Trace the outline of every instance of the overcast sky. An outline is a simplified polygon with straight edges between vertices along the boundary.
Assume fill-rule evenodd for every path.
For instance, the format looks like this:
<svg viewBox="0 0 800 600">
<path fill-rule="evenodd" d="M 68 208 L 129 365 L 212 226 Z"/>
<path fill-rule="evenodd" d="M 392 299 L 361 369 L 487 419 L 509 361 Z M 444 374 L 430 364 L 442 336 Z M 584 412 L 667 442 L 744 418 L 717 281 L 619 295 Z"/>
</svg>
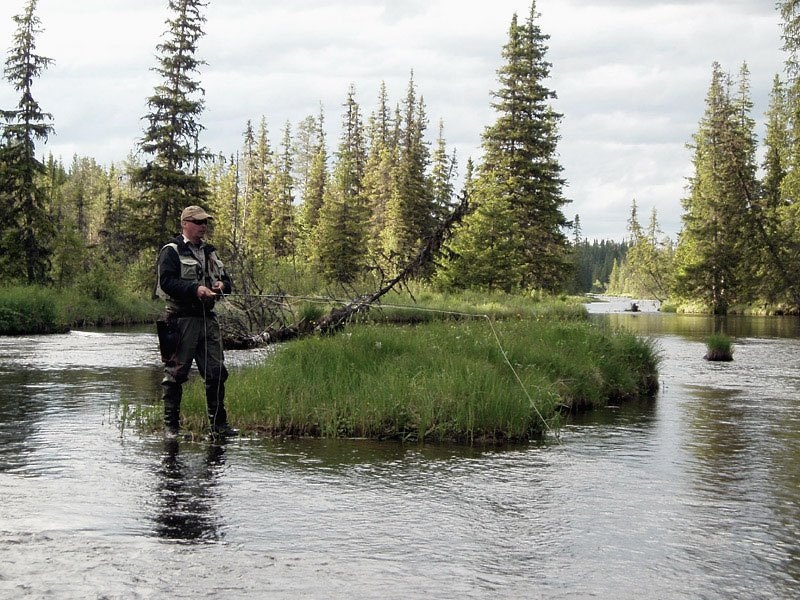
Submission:
<svg viewBox="0 0 800 600">
<path fill-rule="evenodd" d="M 590 238 L 623 239 L 632 200 L 636 199 L 643 225 L 655 206 L 662 229 L 674 238 L 680 228 L 680 203 L 691 168 L 691 153 L 686 147 L 702 115 L 714 60 L 735 75 L 744 61 L 748 62 L 759 137 L 763 136 L 763 118 L 774 76 L 783 72 L 779 19 L 773 0 L 537 0 L 541 31 L 550 35 L 548 57 L 553 66 L 549 86 L 559 95 L 553 106 L 563 114 L 559 150 L 570 203 L 563 210 L 568 219 L 580 214 L 583 234 Z M 512 16 L 527 17 L 532 3 L 525 0 L 211 0 L 206 10 L 205 37 L 200 40 L 197 57 L 208 62 L 199 75 L 206 92 L 202 143 L 213 152 L 233 153 L 239 148 L 246 121 L 266 118 L 274 145 L 287 120 L 293 125 L 324 106 L 332 146 L 338 140 L 341 109 L 350 83 L 366 116 L 374 109 L 381 81 L 385 81 L 393 104 L 403 99 L 411 71 L 428 108 L 430 139 L 436 136 L 438 119 L 443 119 L 447 142 L 457 150 L 461 175 L 467 158 L 480 159 L 480 135 L 496 118 L 490 107 L 490 91 L 497 88 L 496 74 Z M 92 157 L 106 165 L 124 160 L 142 134 L 145 100 L 154 90 L 155 48 L 166 28 L 167 0 L 39 0 L 37 12 L 44 30 L 37 39 L 37 52 L 56 61 L 35 84 L 35 98 L 54 118 L 56 133 L 41 153 L 52 152 L 68 166 L 74 154 Z M 0 6 L 0 47 L 5 51 L 12 45 L 13 15 L 21 13 L 26 0 L 4 0 Z M 14 108 L 19 98 L 7 82 L 0 82 L 0 109 Z"/>
</svg>

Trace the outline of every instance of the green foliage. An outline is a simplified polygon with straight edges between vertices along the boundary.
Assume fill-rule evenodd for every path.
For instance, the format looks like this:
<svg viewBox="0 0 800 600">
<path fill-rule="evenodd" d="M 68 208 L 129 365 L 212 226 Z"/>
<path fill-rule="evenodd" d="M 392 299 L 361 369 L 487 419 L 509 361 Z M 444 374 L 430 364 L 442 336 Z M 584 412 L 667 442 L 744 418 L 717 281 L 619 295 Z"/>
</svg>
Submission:
<svg viewBox="0 0 800 600">
<path fill-rule="evenodd" d="M 578 293 L 597 292 L 605 291 L 611 279 L 611 274 L 615 264 L 624 261 L 629 245 L 626 241 L 618 242 L 611 240 L 595 240 L 590 243 L 584 239 L 573 246 L 575 266 L 574 283 L 570 291 Z"/>
<path fill-rule="evenodd" d="M 202 89 L 194 77 L 203 62 L 195 57 L 198 41 L 204 34 L 202 27 L 205 20 L 201 10 L 208 4 L 200 0 L 168 1 L 172 17 L 167 21 L 168 29 L 163 42 L 157 45 L 158 66 L 153 69 L 161 78 L 161 82 L 147 101 L 150 112 L 145 117 L 147 126 L 140 144 L 141 151 L 151 158 L 135 172 L 135 181 L 142 186 L 144 197 L 136 205 L 140 226 L 138 232 L 142 244 L 154 248 L 170 237 L 178 222 L 182 208 L 189 205 L 203 205 L 207 197 L 206 181 L 199 175 L 200 163 L 208 157 L 207 149 L 199 146 L 199 135 L 203 128 L 198 119 L 203 110 Z"/>
<path fill-rule="evenodd" d="M 674 289 L 674 249 L 671 240 L 660 232 L 655 208 L 653 208 L 648 228 L 644 229 L 639 222 L 636 202 L 634 199 L 628 224 L 631 242 L 623 260 L 615 263 L 608 287 L 608 293 L 624 295 L 641 298 L 654 298 L 661 302 L 668 298 Z"/>
<path fill-rule="evenodd" d="M 427 175 L 430 159 L 430 150 L 424 136 L 427 126 L 427 117 L 422 99 L 417 99 L 417 91 L 412 72 L 402 110 L 402 118 L 398 115 L 396 119 L 397 130 L 396 150 L 397 158 L 392 175 L 392 188 L 385 207 L 386 213 L 385 227 L 381 233 L 383 254 L 389 258 L 394 271 L 415 255 L 422 241 L 430 235 L 434 226 L 435 207 L 431 182 Z"/>
<path fill-rule="evenodd" d="M 103 282 L 100 270 L 95 275 L 88 274 L 79 286 L 59 289 L 41 286 L 13 286 L 5 288 L 0 293 L 0 335 L 46 334 L 62 332 L 75 327 L 131 324 L 154 321 L 161 305 L 139 295 L 131 294 L 123 289 L 110 278 Z"/>
<path fill-rule="evenodd" d="M 753 242 L 756 238 L 749 199 L 757 186 L 756 179 L 754 124 L 749 115 L 752 103 L 749 98 L 747 67 L 741 70 L 738 95 L 733 96 L 731 79 L 723 73 L 719 65 L 715 63 L 706 102 L 706 110 L 694 139 L 694 176 L 690 178 L 689 195 L 684 201 L 683 227 L 676 256 L 678 263 L 678 290 L 687 298 L 700 300 L 716 314 L 724 314 L 735 301 L 747 300 L 754 255 Z"/>
<path fill-rule="evenodd" d="M 331 178 L 330 184 L 325 191 L 322 205 L 319 211 L 315 235 L 316 246 L 314 252 L 316 265 L 329 282 L 350 283 L 356 280 L 366 265 L 368 211 L 365 203 L 363 182 L 366 153 L 360 109 L 355 100 L 355 89 L 350 88 L 343 118 L 343 131 L 337 156 L 338 161 Z"/>
<path fill-rule="evenodd" d="M 499 291 L 487 292 L 474 289 L 455 292 L 437 289 L 419 284 L 411 286 L 411 293 L 397 292 L 387 295 L 378 309 L 369 313 L 369 318 L 378 321 L 387 321 L 410 322 L 449 319 L 459 320 L 472 317 L 488 316 L 493 319 L 526 319 L 550 321 L 569 320 L 586 320 L 587 312 L 582 303 L 569 299 L 561 299 L 550 296 L 510 294 Z"/>
<path fill-rule="evenodd" d="M 316 321 L 324 315 L 324 308 L 319 304 L 307 302 L 303 302 L 300 307 L 297 317 L 299 322 L 304 323 L 311 323 Z"/>
<path fill-rule="evenodd" d="M 525 241 L 523 232 L 516 227 L 517 220 L 512 206 L 502 198 L 501 190 L 497 186 L 489 187 L 488 182 L 482 180 L 472 197 L 477 206 L 473 213 L 467 217 L 465 227 L 458 232 L 449 246 L 455 258 L 443 263 L 436 276 L 436 282 L 451 289 L 475 288 L 489 291 L 500 290 L 508 293 L 519 288 L 524 277 L 524 266 L 519 259 L 523 251 Z"/>
<path fill-rule="evenodd" d="M 122 273 L 120 268 L 115 268 L 100 261 L 91 269 L 80 276 L 77 280 L 76 288 L 80 294 L 99 301 L 112 302 L 120 296 L 122 291 L 121 279 Z"/>
<path fill-rule="evenodd" d="M 55 295 L 50 289 L 39 286 L 13 286 L 0 288 L 0 335 L 11 335 L 51 333 L 65 329 L 64 323 L 59 323 L 58 314 L 59 310 Z"/>
<path fill-rule="evenodd" d="M 157 251 L 151 248 L 147 248 L 140 252 L 135 261 L 128 265 L 123 276 L 122 282 L 126 291 L 133 294 L 139 294 L 146 298 L 155 298 L 156 282 L 155 269 L 157 257 Z"/>
</svg>

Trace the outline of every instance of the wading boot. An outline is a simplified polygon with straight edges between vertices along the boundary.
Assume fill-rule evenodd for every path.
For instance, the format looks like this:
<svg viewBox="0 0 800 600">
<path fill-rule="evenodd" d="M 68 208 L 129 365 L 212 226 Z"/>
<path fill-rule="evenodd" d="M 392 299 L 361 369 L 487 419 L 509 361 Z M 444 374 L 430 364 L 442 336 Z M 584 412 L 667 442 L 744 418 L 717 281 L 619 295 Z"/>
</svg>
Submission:
<svg viewBox="0 0 800 600">
<path fill-rule="evenodd" d="M 211 434 L 215 437 L 228 437 L 237 436 L 239 431 L 231 427 L 227 421 L 227 414 L 224 403 L 225 391 L 225 384 L 217 380 L 210 380 L 206 382 L 206 396 L 209 420 L 211 428 Z"/>
<path fill-rule="evenodd" d="M 164 418 L 165 436 L 169 438 L 176 438 L 179 432 L 180 408 L 182 393 L 182 385 L 170 382 L 162 382 L 164 406 Z"/>
</svg>

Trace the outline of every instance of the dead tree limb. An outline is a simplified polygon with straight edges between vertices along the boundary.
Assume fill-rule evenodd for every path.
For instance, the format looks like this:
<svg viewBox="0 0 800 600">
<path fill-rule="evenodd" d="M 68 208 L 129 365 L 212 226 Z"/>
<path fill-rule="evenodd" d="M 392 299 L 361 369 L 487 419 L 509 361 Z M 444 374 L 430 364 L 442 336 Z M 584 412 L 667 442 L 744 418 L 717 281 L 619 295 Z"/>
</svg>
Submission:
<svg viewBox="0 0 800 600">
<path fill-rule="evenodd" d="M 458 203 L 445 219 L 441 221 L 432 233 L 425 241 L 415 256 L 400 269 L 397 274 L 371 293 L 361 295 L 333 308 L 325 315 L 315 321 L 308 323 L 302 322 L 293 324 L 270 327 L 259 333 L 247 335 L 243 335 L 239 331 L 235 339 L 226 339 L 226 346 L 240 348 L 252 348 L 276 342 L 294 339 L 311 334 L 326 334 L 335 332 L 345 326 L 355 315 L 369 311 L 385 295 L 400 285 L 406 283 L 421 272 L 434 261 L 446 242 L 452 235 L 454 228 L 469 212 L 471 208 L 467 192 L 462 192 Z"/>
</svg>

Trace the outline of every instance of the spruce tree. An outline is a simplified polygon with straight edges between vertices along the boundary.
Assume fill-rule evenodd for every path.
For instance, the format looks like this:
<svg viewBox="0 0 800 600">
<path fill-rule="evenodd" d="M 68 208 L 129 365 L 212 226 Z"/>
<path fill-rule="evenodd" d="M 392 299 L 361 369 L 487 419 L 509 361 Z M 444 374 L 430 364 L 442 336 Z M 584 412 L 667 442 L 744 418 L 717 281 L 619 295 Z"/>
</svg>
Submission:
<svg viewBox="0 0 800 600">
<path fill-rule="evenodd" d="M 3 122 L 0 144 L 0 273 L 8 280 L 21 279 L 30 284 L 47 282 L 54 234 L 53 223 L 46 206 L 46 192 L 40 181 L 45 165 L 35 156 L 36 141 L 45 141 L 54 130 L 51 123 L 52 115 L 43 111 L 33 95 L 33 83 L 53 61 L 36 53 L 36 35 L 42 32 L 40 19 L 36 15 L 37 0 L 28 0 L 21 14 L 12 17 L 17 27 L 5 62 L 4 77 L 21 96 L 15 109 L 0 111 Z"/>
<path fill-rule="evenodd" d="M 164 41 L 157 45 L 158 66 L 153 69 L 161 78 L 161 82 L 147 100 L 149 111 L 145 118 L 147 126 L 139 145 L 142 152 L 149 157 L 136 174 L 136 182 L 142 186 L 143 196 L 138 207 L 140 212 L 142 244 L 157 247 L 177 230 L 181 209 L 188 205 L 203 205 L 207 199 L 206 183 L 200 174 L 200 167 L 209 156 L 208 150 L 200 145 L 199 137 L 203 127 L 198 120 L 204 108 L 203 90 L 196 78 L 199 68 L 205 62 L 196 58 L 198 40 L 205 34 L 202 28 L 205 18 L 201 10 L 208 4 L 201 0 L 169 0 L 168 5 L 173 16 L 166 21 L 168 26 Z"/>
<path fill-rule="evenodd" d="M 764 171 L 763 186 L 763 199 L 765 208 L 774 210 L 781 205 L 781 187 L 788 170 L 791 147 L 790 142 L 788 105 L 785 86 L 777 74 L 773 81 L 769 105 L 766 115 L 766 133 L 764 141 L 765 151 L 762 166 Z"/>
<path fill-rule="evenodd" d="M 679 282 L 682 293 L 707 305 L 714 314 L 726 314 L 733 301 L 747 300 L 748 273 L 746 268 L 751 257 L 753 233 L 748 196 L 757 189 L 755 178 L 755 147 L 749 110 L 750 103 L 746 83 L 740 82 L 739 98 L 732 98 L 732 79 L 723 73 L 719 64 L 714 62 L 711 82 L 707 96 L 705 113 L 693 138 L 694 155 L 693 160 L 694 174 L 690 179 L 688 197 L 683 200 L 683 225 L 678 248 Z M 742 79 L 746 81 L 746 70 L 742 70 Z"/>
<path fill-rule="evenodd" d="M 249 255 L 256 262 L 274 256 L 269 241 L 269 237 L 274 211 L 273 183 L 274 171 L 274 154 L 271 147 L 266 119 L 262 116 L 255 138 L 255 142 L 245 178 L 248 189 L 249 202 L 245 226 L 246 247 Z"/>
<path fill-rule="evenodd" d="M 430 162 L 430 152 L 425 137 L 427 118 L 424 101 L 418 98 L 412 72 L 403 106 L 401 123 L 395 123 L 398 130 L 398 153 L 395 171 L 394 186 L 386 207 L 386 223 L 382 233 L 384 254 L 391 257 L 395 267 L 405 264 L 418 250 L 422 241 L 430 235 L 434 226 L 434 216 L 433 194 L 427 172 Z"/>
<path fill-rule="evenodd" d="M 390 114 L 386 84 L 381 82 L 377 109 L 369 118 L 369 149 L 363 181 L 365 201 L 370 217 L 367 238 L 367 248 L 373 263 L 387 268 L 383 243 L 384 231 L 387 225 L 387 210 L 396 186 L 398 153 L 394 122 Z"/>
<path fill-rule="evenodd" d="M 240 158 L 238 152 L 227 157 L 221 154 L 215 157 L 213 161 L 208 162 L 204 171 L 204 179 L 207 183 L 208 191 L 207 207 L 215 217 L 211 224 L 210 235 L 213 239 L 215 247 L 226 255 L 230 257 L 230 262 L 239 262 L 243 249 L 243 243 L 241 227 L 241 215 L 242 193 L 240 170 Z"/>
<path fill-rule="evenodd" d="M 366 161 L 366 149 L 360 108 L 355 99 L 355 89 L 351 85 L 345 105 L 342 134 L 336 155 L 336 163 L 319 215 L 315 261 L 321 273 L 331 282 L 350 283 L 357 279 L 366 262 L 367 213 L 364 196 L 363 180 Z"/>
<path fill-rule="evenodd" d="M 774 89 L 768 118 L 771 125 L 785 120 L 788 140 L 783 166 L 786 172 L 782 176 L 776 165 L 779 158 L 775 140 L 771 135 L 775 130 L 768 129 L 767 158 L 765 185 L 765 202 L 770 202 L 770 198 L 774 199 L 774 185 L 780 178 L 780 200 L 776 212 L 777 218 L 770 224 L 768 208 L 765 217 L 767 221 L 765 239 L 769 240 L 772 234 L 774 241 L 767 241 L 767 252 L 771 258 L 772 272 L 778 277 L 773 277 L 773 282 L 780 281 L 785 294 L 795 307 L 800 306 L 800 280 L 795 274 L 795 266 L 800 258 L 800 0 L 782 0 L 777 3 L 782 19 L 784 49 L 787 54 L 785 63 L 787 78 L 783 91 L 783 98 L 776 101 Z"/>
<path fill-rule="evenodd" d="M 663 236 L 659 226 L 655 206 L 651 211 L 650 220 L 647 229 L 643 228 L 639 222 L 636 202 L 634 199 L 628 223 L 628 230 L 630 237 L 630 245 L 625 258 L 626 292 L 632 292 L 637 296 L 657 299 L 662 302 L 668 298 L 672 290 L 671 279 L 674 267 L 672 263 L 673 254 L 671 242 Z"/>
<path fill-rule="evenodd" d="M 456 203 L 454 195 L 454 180 L 457 175 L 456 171 L 457 163 L 455 149 L 451 155 L 447 153 L 446 141 L 444 137 L 444 122 L 440 120 L 437 140 L 432 158 L 431 181 L 433 200 L 434 219 L 438 222 L 444 219 L 452 210 Z"/>
<path fill-rule="evenodd" d="M 315 243 L 320 211 L 323 203 L 328 183 L 328 153 L 324 128 L 324 114 L 321 108 L 319 116 L 313 121 L 316 129 L 309 147 L 310 159 L 305 184 L 302 191 L 302 203 L 299 227 L 299 233 L 304 257 L 309 259 L 313 254 L 312 247 Z"/>
<path fill-rule="evenodd" d="M 484 156 L 478 175 L 475 202 L 485 206 L 466 219 L 464 232 L 475 226 L 474 220 L 491 218 L 486 212 L 489 207 L 498 207 L 498 224 L 502 222 L 513 229 L 506 234 L 507 251 L 514 253 L 504 262 L 510 272 L 487 279 L 485 285 L 494 285 L 494 279 L 513 280 L 517 288 L 555 290 L 561 286 L 570 268 L 567 239 L 563 230 L 568 224 L 561 210 L 567 201 L 562 194 L 563 182 L 557 151 L 559 114 L 549 104 L 557 95 L 545 85 L 552 65 L 545 60 L 547 36 L 539 29 L 534 1 L 528 17 L 521 25 L 515 13 L 510 26 L 508 43 L 503 48 L 504 65 L 498 70 L 499 90 L 494 93 L 493 107 L 498 114 L 496 122 L 485 130 L 482 144 Z M 481 247 L 491 249 L 490 239 L 484 245 L 477 241 L 472 245 L 477 253 Z M 473 263 L 481 257 L 464 255 L 461 259 Z M 495 229 L 481 228 L 495 236 Z"/>
<path fill-rule="evenodd" d="M 453 288 L 470 288 L 511 292 L 517 289 L 520 281 L 523 276 L 521 263 L 517 260 L 524 242 L 522 233 L 515 227 L 516 216 L 511 205 L 504 201 L 503 195 L 498 190 L 484 189 L 485 195 L 469 218 L 469 225 L 459 232 L 447 248 L 453 257 L 438 268 L 436 279 L 446 287 Z"/>
<path fill-rule="evenodd" d="M 274 168 L 271 179 L 271 189 L 272 211 L 268 237 L 274 256 L 281 258 L 285 258 L 294 256 L 296 245 L 295 227 L 293 162 L 291 127 L 288 121 L 285 125 L 279 154 L 273 164 Z"/>
</svg>

